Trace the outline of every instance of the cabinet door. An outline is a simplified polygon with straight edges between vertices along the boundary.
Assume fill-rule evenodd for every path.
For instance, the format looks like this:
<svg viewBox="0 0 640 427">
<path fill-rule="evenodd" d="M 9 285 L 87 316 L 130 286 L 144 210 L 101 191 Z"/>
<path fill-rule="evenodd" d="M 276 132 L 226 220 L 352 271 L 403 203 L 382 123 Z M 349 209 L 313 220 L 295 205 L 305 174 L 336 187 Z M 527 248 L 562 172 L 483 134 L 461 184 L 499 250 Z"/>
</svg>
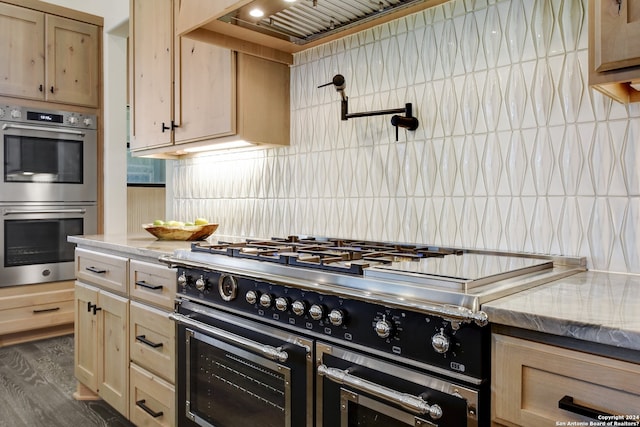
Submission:
<svg viewBox="0 0 640 427">
<path fill-rule="evenodd" d="M 98 106 L 99 80 L 99 57 L 98 26 L 52 15 L 46 15 L 47 66 L 46 71 L 46 93 L 47 100 L 52 101 L 90 106 L 94 107 Z"/>
<path fill-rule="evenodd" d="M 176 70 L 176 120 L 180 125 L 175 130 L 175 143 L 181 143 L 189 142 L 236 134 L 236 94 L 235 71 L 235 55 L 231 50 L 207 43 L 187 38 L 179 38 L 180 48 L 176 57 L 176 64 L 180 65 Z"/>
<path fill-rule="evenodd" d="M 80 382 L 96 393 L 98 389 L 98 317 L 94 315 L 91 306 L 98 303 L 98 289 L 92 287 L 76 281 L 75 290 L 75 321 L 74 330 L 75 346 L 74 350 L 75 376 Z"/>
<path fill-rule="evenodd" d="M 574 399 L 576 404 L 589 408 L 598 413 L 636 415 L 640 406 L 640 366 L 627 362 L 502 335 L 494 334 L 492 338 L 492 420 L 508 425 L 537 426 L 558 425 L 558 421 L 584 422 L 586 426 L 589 421 L 596 422 L 578 410 L 560 408 L 559 402 Z"/>
<path fill-rule="evenodd" d="M 172 145 L 173 139 L 171 124 L 173 116 L 173 0 L 132 0 L 130 12 L 130 32 L 132 113 L 130 146 L 132 150 L 168 145 Z"/>
<path fill-rule="evenodd" d="M 37 99 L 44 99 L 44 72 L 45 68 L 44 35 L 44 13 L 0 2 L 0 60 L 0 94 L 3 95 Z"/>
<path fill-rule="evenodd" d="M 640 2 L 631 0 L 621 0 L 620 2 L 609 0 L 595 0 L 594 35 L 596 44 L 595 51 L 595 69 L 599 72 L 640 65 Z"/>
<path fill-rule="evenodd" d="M 128 416 L 128 364 L 129 358 L 128 335 L 128 299 L 100 290 L 99 302 L 100 314 L 100 320 L 98 328 L 98 336 L 100 340 L 98 344 L 98 365 L 100 369 L 98 393 L 104 400 L 125 416 Z"/>
</svg>

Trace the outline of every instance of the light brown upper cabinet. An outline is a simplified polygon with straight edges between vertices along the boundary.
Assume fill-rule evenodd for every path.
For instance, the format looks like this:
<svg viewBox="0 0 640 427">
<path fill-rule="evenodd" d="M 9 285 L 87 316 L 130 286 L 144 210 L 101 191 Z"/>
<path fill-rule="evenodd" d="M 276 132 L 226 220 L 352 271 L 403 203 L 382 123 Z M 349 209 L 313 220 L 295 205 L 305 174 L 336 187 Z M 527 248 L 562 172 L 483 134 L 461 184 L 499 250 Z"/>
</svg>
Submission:
<svg viewBox="0 0 640 427">
<path fill-rule="evenodd" d="M 132 0 L 130 18 L 132 119 L 130 147 L 136 156 L 174 157 L 187 154 L 189 150 L 205 146 L 224 148 L 240 139 L 253 144 L 284 145 L 289 144 L 289 69 L 287 65 L 249 56 L 212 44 L 184 37 L 175 37 L 175 17 L 179 11 L 176 2 L 169 0 Z"/>
<path fill-rule="evenodd" d="M 635 102 L 640 102 L 640 71 L 640 2 L 629 0 L 594 0 L 589 2 L 589 83 L 594 88 L 622 103 Z"/>
<path fill-rule="evenodd" d="M 0 3 L 0 57 L 4 59 L 0 64 L 0 94 L 9 96 L 93 107 L 97 107 L 99 102 L 99 63 L 99 26 L 5 3 Z"/>
</svg>

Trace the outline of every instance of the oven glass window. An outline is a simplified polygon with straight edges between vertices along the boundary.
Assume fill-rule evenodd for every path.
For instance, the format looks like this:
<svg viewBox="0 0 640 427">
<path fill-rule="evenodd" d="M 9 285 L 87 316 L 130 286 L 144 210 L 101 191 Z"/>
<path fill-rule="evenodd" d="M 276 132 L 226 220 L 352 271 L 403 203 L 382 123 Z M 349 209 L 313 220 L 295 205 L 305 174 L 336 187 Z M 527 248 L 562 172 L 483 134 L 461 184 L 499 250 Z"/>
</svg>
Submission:
<svg viewBox="0 0 640 427">
<path fill-rule="evenodd" d="M 10 135 L 6 135 L 4 143 L 4 154 L 5 158 L 4 177 L 4 182 L 37 182 L 83 184 L 83 143 L 79 141 Z"/>
<path fill-rule="evenodd" d="M 66 219 L 34 220 L 4 220 L 4 231 L 5 267 L 66 262 L 74 262 L 74 244 L 67 242 L 67 235 L 83 235 L 83 218 L 70 218 Z"/>
<path fill-rule="evenodd" d="M 359 406 L 353 403 L 349 405 L 348 413 L 349 415 L 348 426 L 351 427 L 365 426 L 370 427 L 407 427 L 407 424 L 398 421 L 386 415 L 365 407 Z"/>
<path fill-rule="evenodd" d="M 408 412 L 403 411 L 385 404 L 378 400 L 372 399 L 363 395 L 359 395 L 352 391 L 341 389 L 341 400 L 342 414 L 341 427 L 405 427 L 419 425 L 427 427 L 435 425 L 426 420 L 417 417 Z"/>
<path fill-rule="evenodd" d="M 191 342 L 190 403 L 190 412 L 205 422 L 199 424 L 220 427 L 252 426 L 271 427 L 283 427 L 287 425 L 286 421 L 287 377 L 276 365 L 248 353 L 241 356 L 226 349 L 216 347 L 193 338 Z"/>
</svg>

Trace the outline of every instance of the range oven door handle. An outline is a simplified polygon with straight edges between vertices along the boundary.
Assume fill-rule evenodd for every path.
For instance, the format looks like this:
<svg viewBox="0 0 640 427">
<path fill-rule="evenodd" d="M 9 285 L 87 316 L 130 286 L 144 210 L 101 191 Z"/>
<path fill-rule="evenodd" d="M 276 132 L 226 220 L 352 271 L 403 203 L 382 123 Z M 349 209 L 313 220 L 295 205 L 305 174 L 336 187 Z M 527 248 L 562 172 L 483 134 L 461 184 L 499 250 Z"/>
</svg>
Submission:
<svg viewBox="0 0 640 427">
<path fill-rule="evenodd" d="M 288 353 L 280 348 L 255 342 L 246 338 L 240 336 L 192 319 L 179 313 L 170 313 L 169 318 L 181 324 L 201 330 L 215 337 L 225 339 L 241 347 L 261 354 L 269 359 L 283 363 L 288 360 Z"/>
<path fill-rule="evenodd" d="M 442 418 L 443 412 L 440 406 L 436 404 L 430 405 L 420 397 L 405 393 L 400 392 L 358 377 L 351 374 L 348 371 L 329 367 L 321 363 L 317 368 L 318 374 L 327 378 L 336 383 L 352 387 L 362 392 L 368 393 L 391 403 L 396 404 L 417 414 L 429 414 L 433 420 Z"/>
<path fill-rule="evenodd" d="M 51 132 L 75 135 L 81 136 L 85 136 L 85 133 L 81 131 L 67 129 L 51 128 L 39 126 L 26 125 L 12 124 L 3 124 L 2 130 L 11 129 L 29 130 Z"/>
</svg>

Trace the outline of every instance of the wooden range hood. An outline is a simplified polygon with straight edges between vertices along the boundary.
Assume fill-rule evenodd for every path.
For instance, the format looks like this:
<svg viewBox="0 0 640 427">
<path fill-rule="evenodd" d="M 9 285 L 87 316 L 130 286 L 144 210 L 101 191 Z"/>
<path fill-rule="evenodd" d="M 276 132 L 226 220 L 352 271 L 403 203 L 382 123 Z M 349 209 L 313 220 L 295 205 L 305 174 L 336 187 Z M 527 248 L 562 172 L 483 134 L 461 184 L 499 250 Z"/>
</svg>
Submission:
<svg viewBox="0 0 640 427">
<path fill-rule="evenodd" d="M 444 3 L 449 0 L 297 0 L 293 1 L 277 0 L 181 0 L 176 29 L 178 36 L 183 36 L 223 46 L 241 52 L 288 64 L 294 63 L 292 54 L 366 29 L 412 13 Z M 249 11 L 259 7 L 265 14 L 261 17 L 255 18 L 250 16 Z"/>
</svg>

